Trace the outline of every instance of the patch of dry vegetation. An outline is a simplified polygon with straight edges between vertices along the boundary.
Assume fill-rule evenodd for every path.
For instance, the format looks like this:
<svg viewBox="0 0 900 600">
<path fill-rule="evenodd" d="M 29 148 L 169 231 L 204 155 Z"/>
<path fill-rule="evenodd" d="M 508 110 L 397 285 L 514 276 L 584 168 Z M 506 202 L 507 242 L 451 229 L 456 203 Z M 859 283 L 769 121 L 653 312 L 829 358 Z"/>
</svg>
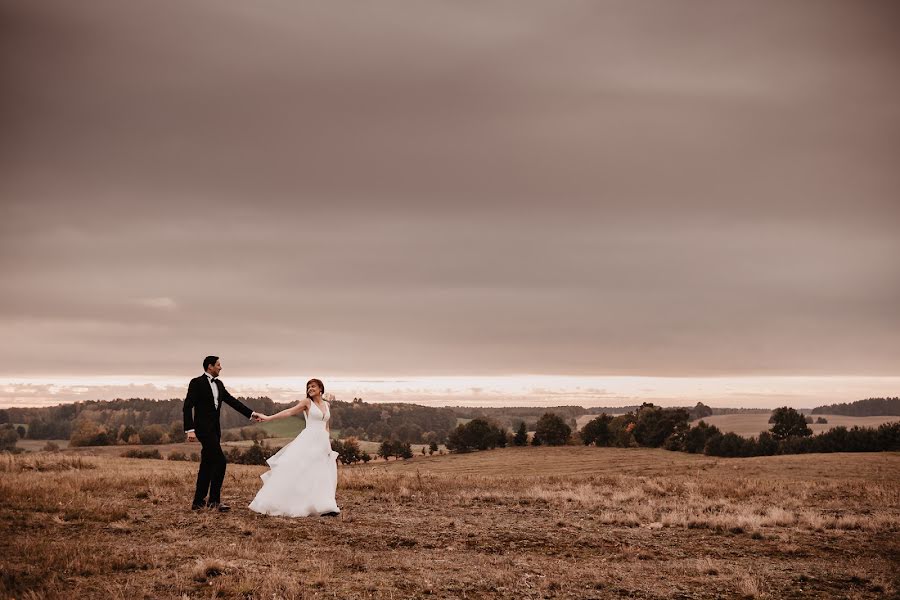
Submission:
<svg viewBox="0 0 900 600">
<path fill-rule="evenodd" d="M 727 460 L 644 449 L 556 448 L 515 448 L 458 456 L 440 456 L 340 469 L 338 497 L 344 511 L 339 518 L 297 519 L 259 516 L 245 508 L 256 492 L 263 468 L 230 464 L 224 490 L 234 508 L 230 514 L 187 510 L 197 468 L 191 463 L 45 453 L 3 457 L 0 461 L 0 533 L 5 545 L 0 561 L 0 598 L 298 598 L 311 597 L 398 598 L 414 597 L 705 598 L 730 597 L 777 598 L 792 595 L 874 597 L 896 594 L 900 523 L 900 482 L 897 478 L 899 455 L 812 455 Z"/>
</svg>

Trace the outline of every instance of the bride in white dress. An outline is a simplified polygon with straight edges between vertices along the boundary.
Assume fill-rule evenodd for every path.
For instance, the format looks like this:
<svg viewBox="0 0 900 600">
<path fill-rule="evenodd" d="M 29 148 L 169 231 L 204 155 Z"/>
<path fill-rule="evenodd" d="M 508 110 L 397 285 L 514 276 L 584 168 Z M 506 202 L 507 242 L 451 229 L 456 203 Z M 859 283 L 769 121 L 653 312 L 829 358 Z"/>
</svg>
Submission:
<svg viewBox="0 0 900 600">
<path fill-rule="evenodd" d="M 272 470 L 262 474 L 263 485 L 248 508 L 257 512 L 272 515 L 296 517 L 315 515 L 337 515 L 340 511 L 335 500 L 337 477 L 336 452 L 332 451 L 330 443 L 330 407 L 322 397 L 324 385 L 319 379 L 311 379 L 307 384 L 307 397 L 294 406 L 271 416 L 259 415 L 259 420 L 265 421 L 303 414 L 306 420 L 306 427 L 297 437 L 266 461 Z"/>
</svg>

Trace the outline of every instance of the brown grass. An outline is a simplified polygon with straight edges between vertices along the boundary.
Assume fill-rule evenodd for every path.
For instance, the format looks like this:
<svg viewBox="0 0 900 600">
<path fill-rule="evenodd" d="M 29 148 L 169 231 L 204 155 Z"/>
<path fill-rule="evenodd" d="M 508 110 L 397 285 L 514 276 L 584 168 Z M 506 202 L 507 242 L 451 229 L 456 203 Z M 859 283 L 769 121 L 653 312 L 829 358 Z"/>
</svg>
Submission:
<svg viewBox="0 0 900 600">
<path fill-rule="evenodd" d="M 229 514 L 188 509 L 197 464 L 48 452 L 0 459 L 0 598 L 313 598 L 462 598 L 750 597 L 769 598 L 796 596 L 876 598 L 896 594 L 900 523 L 900 457 L 897 453 L 818 455 L 748 459 L 715 459 L 654 450 L 564 448 L 517 448 L 341 468 L 338 495 L 341 517 L 296 519 L 259 516 L 245 508 L 259 487 L 260 467 L 230 465 L 224 491 L 234 510 Z"/>
</svg>

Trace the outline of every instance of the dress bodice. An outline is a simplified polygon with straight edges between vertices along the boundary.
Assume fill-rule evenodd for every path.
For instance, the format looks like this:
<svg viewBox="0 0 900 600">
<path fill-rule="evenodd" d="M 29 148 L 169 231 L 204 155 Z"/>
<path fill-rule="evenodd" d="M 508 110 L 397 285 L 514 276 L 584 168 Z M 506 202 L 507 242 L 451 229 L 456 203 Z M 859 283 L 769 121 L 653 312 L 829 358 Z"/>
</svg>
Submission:
<svg viewBox="0 0 900 600">
<path fill-rule="evenodd" d="M 305 415 L 306 422 L 308 427 L 316 426 L 324 428 L 326 423 L 330 417 L 330 410 L 327 404 L 323 404 L 325 409 L 324 412 L 317 406 L 315 402 L 310 401 L 310 406 Z"/>
</svg>

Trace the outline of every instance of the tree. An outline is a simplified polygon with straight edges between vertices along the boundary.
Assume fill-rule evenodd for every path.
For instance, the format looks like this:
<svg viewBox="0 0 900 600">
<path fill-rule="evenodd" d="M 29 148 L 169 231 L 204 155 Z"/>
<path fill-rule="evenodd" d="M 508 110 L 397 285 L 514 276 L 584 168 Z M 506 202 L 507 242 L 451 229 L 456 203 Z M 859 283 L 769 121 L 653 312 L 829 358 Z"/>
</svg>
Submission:
<svg viewBox="0 0 900 600">
<path fill-rule="evenodd" d="M 609 446 L 612 436 L 609 425 L 613 418 L 605 413 L 603 413 L 587 423 L 581 430 L 581 437 L 584 445 Z"/>
<path fill-rule="evenodd" d="M 815 422 L 817 424 L 827 424 L 828 422 L 826 418 L 820 416 L 820 417 L 817 418 Z"/>
<path fill-rule="evenodd" d="M 524 421 L 521 421 L 513 439 L 513 444 L 516 446 L 523 446 L 527 445 L 528 439 L 526 425 Z"/>
<path fill-rule="evenodd" d="M 536 428 L 535 437 L 539 438 L 542 443 L 549 445 L 565 445 L 571 436 L 571 429 L 562 418 L 553 413 L 546 413 L 537 421 Z"/>
<path fill-rule="evenodd" d="M 163 437 L 166 432 L 161 425 L 154 424 L 143 427 L 139 432 L 141 443 L 145 445 L 162 443 Z"/>
<path fill-rule="evenodd" d="M 436 452 L 438 451 L 438 446 L 436 442 L 432 440 L 429 444 L 429 454 L 432 455 Z"/>
<path fill-rule="evenodd" d="M 358 462 L 362 459 L 361 454 L 360 446 L 355 438 L 348 438 L 344 441 L 336 440 L 331 440 L 332 449 L 338 453 L 338 460 L 343 464 L 352 464 Z"/>
<path fill-rule="evenodd" d="M 715 426 L 709 426 L 706 422 L 701 420 L 697 425 L 689 429 L 686 433 L 683 440 L 682 445 L 683 450 L 690 453 L 703 453 L 708 439 L 714 436 L 721 436 L 721 431 Z"/>
<path fill-rule="evenodd" d="M 812 435 L 812 431 L 808 426 L 802 414 L 791 408 L 785 406 L 774 410 L 769 421 L 774 424 L 770 430 L 773 437 L 777 440 L 783 440 L 791 436 L 806 437 Z"/>
<path fill-rule="evenodd" d="M 70 446 L 104 446 L 109 445 L 114 442 L 113 436 L 109 435 L 104 427 L 88 419 L 80 419 L 74 426 L 70 439 Z"/>
<path fill-rule="evenodd" d="M 377 453 L 378 456 L 382 458 L 386 461 L 395 454 L 394 443 L 392 440 L 384 440 L 379 446 Z"/>
<path fill-rule="evenodd" d="M 675 435 L 680 439 L 688 428 L 688 422 L 689 416 L 688 411 L 682 408 L 664 408 L 645 403 L 637 412 L 635 426 L 633 432 L 635 440 L 640 446 L 649 447 L 660 447 L 671 436 Z"/>
<path fill-rule="evenodd" d="M 17 432 L 13 426 L 8 423 L 0 426 L 0 451 L 15 451 L 17 442 L 20 438 Z"/>
<path fill-rule="evenodd" d="M 398 457 L 405 460 L 413 458 L 413 453 L 411 448 L 411 444 L 408 442 L 406 443 L 400 443 L 398 450 Z"/>
<path fill-rule="evenodd" d="M 701 402 L 698 402 L 693 409 L 690 410 L 690 420 L 695 420 L 704 418 L 712 415 L 713 411 L 710 407 L 706 405 Z"/>
<path fill-rule="evenodd" d="M 505 445 L 505 431 L 493 423 L 485 419 L 476 418 L 464 424 L 460 424 L 449 434 L 446 445 L 450 451 L 460 453 L 475 450 L 484 450 L 497 447 L 501 442 Z"/>
<path fill-rule="evenodd" d="M 20 439 L 24 439 L 26 436 L 27 432 L 26 428 L 22 425 L 18 425 L 16 428 L 16 431 Z"/>
</svg>

